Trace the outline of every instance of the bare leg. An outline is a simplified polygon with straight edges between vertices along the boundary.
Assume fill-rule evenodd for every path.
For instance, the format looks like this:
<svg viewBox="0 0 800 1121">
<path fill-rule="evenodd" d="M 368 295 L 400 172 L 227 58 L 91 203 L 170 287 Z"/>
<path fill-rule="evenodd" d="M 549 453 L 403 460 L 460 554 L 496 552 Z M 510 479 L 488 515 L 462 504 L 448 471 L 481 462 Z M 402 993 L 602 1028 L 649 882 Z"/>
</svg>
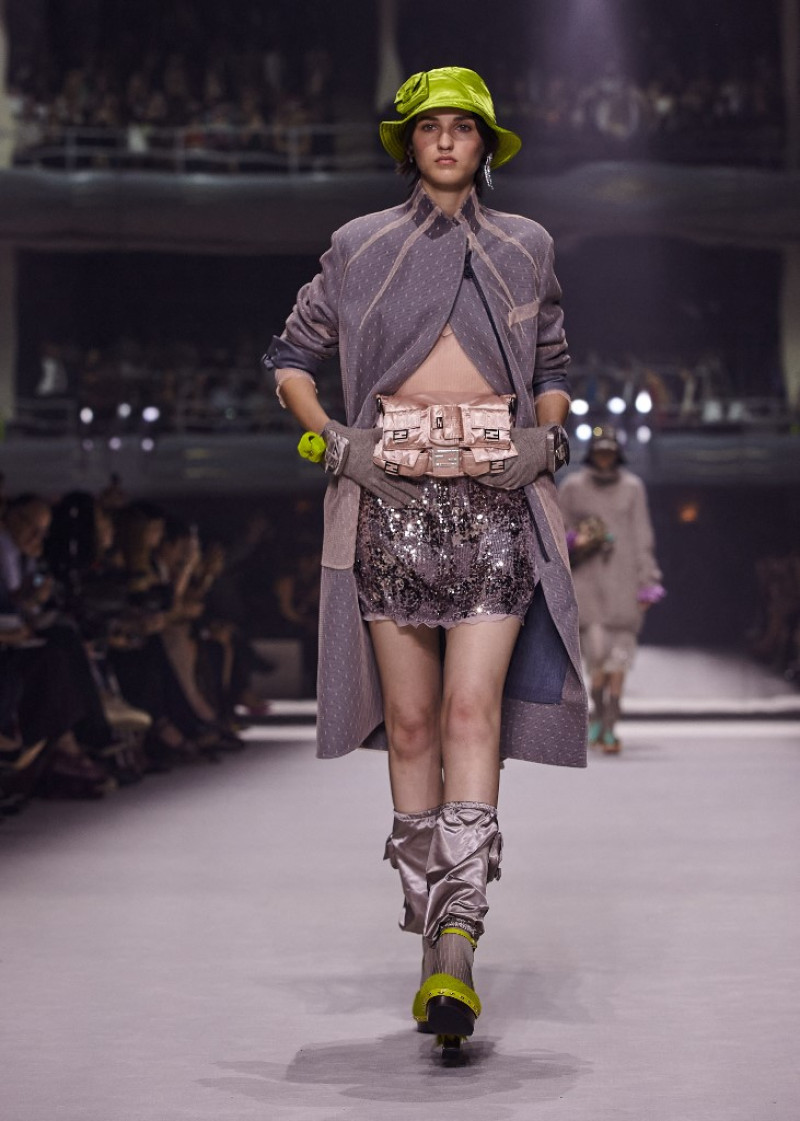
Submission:
<svg viewBox="0 0 800 1121">
<path fill-rule="evenodd" d="M 433 834 L 427 865 L 428 902 L 423 941 L 423 981 L 414 1005 L 414 1016 L 425 1021 L 428 1030 L 447 1036 L 470 1036 L 480 1008 L 472 977 L 473 951 L 482 933 L 487 910 L 486 887 L 489 880 L 497 877 L 502 846 L 495 809 L 499 790 L 501 706 L 504 682 L 520 626 L 519 619 L 498 619 L 460 625 L 447 632 L 442 709 L 442 741 L 444 772 L 444 803 Z"/>
<path fill-rule="evenodd" d="M 499 786 L 501 702 L 504 683 L 520 627 L 519 619 L 508 618 L 461 624 L 447 632 L 442 709 L 442 753 L 444 769 L 444 802 L 474 801 L 497 806 Z"/>
<path fill-rule="evenodd" d="M 167 656 L 178 679 L 187 701 L 197 716 L 202 720 L 209 722 L 216 720 L 216 714 L 198 688 L 195 673 L 197 657 L 197 644 L 191 637 L 188 624 L 179 623 L 170 625 L 163 631 L 162 640 Z"/>
<path fill-rule="evenodd" d="M 370 623 L 370 630 L 382 687 L 384 715 L 389 743 L 389 769 L 394 808 L 402 813 L 414 813 L 438 806 L 442 800 L 442 761 L 440 735 L 441 670 L 438 631 L 427 627 L 399 627 L 388 619 Z"/>
<path fill-rule="evenodd" d="M 621 699 L 625 676 L 624 672 L 617 671 L 607 675 L 607 684 L 606 699 L 603 714 L 603 732 L 613 737 L 615 725 L 620 715 Z"/>
<path fill-rule="evenodd" d="M 444 780 L 443 803 L 432 828 L 426 868 L 427 904 L 424 922 L 422 979 L 413 1007 L 414 1016 L 425 1029 L 449 1038 L 471 1035 L 481 1005 L 473 988 L 472 969 L 473 953 L 488 906 L 485 899 L 487 880 L 497 877 L 502 846 L 495 809 L 499 790 L 501 705 L 504 682 L 520 625 L 517 619 L 504 619 L 462 624 L 447 631 L 443 681 L 437 674 L 437 687 L 441 689 L 441 703 L 435 707 L 439 722 Z"/>
<path fill-rule="evenodd" d="M 591 676 L 591 683 L 590 687 L 593 706 L 592 716 L 594 720 L 602 723 L 606 692 L 608 681 L 607 674 L 601 670 L 595 670 Z"/>
<path fill-rule="evenodd" d="M 587 669 L 590 675 L 590 688 L 592 703 L 591 720 L 589 726 L 589 747 L 598 746 L 602 738 L 608 676 L 605 667 L 610 648 L 608 632 L 602 624 L 595 623 L 581 628 L 581 644 Z"/>
<path fill-rule="evenodd" d="M 589 747 L 596 747 L 602 738 L 608 676 L 602 669 L 597 669 L 591 672 L 591 683 L 590 687 L 592 703 L 592 716 L 589 728 Z"/>
</svg>

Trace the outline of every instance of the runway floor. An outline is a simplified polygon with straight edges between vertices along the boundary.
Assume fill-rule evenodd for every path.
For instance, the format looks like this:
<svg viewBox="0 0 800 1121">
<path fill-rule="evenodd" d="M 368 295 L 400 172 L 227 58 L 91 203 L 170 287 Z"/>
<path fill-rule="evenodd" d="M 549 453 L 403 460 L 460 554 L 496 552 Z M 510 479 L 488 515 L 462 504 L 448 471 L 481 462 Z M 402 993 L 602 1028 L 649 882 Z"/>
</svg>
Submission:
<svg viewBox="0 0 800 1121">
<path fill-rule="evenodd" d="M 787 722 L 667 723 L 652 721 L 626 724 L 621 757 L 593 757 L 586 772 L 511 763 L 504 770 L 500 812 L 506 847 L 502 881 L 492 885 L 486 935 L 478 950 L 476 982 L 485 1006 L 464 1069 L 442 1069 L 428 1039 L 413 1032 L 408 1009 L 418 978 L 418 941 L 395 928 L 401 898 L 395 873 L 380 859 L 391 815 L 383 754 L 360 751 L 341 761 L 316 762 L 307 728 L 265 730 L 246 752 L 217 767 L 187 769 L 131 787 L 100 803 L 38 803 L 0 828 L 2 1121 L 373 1121 L 447 1117 L 460 1121 L 578 1121 L 796 1121 L 800 1114 L 797 1049 L 800 1032 L 800 903 L 798 899 L 800 724 Z"/>
</svg>

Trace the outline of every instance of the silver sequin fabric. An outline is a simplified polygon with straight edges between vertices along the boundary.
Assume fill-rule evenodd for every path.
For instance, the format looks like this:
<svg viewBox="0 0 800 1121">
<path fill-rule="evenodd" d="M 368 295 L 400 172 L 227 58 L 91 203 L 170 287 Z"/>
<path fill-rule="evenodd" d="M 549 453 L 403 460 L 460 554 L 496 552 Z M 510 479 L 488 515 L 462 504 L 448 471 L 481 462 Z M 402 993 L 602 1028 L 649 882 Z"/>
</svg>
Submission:
<svg viewBox="0 0 800 1121">
<path fill-rule="evenodd" d="M 536 583 L 535 538 L 530 512 L 523 490 L 504 491 L 464 477 L 453 479 L 424 478 L 419 484 L 419 497 L 408 507 L 394 509 L 366 490 L 361 494 L 354 570 L 362 616 L 366 619 L 391 619 L 399 625 L 450 627 L 485 617 L 525 617 Z"/>
</svg>

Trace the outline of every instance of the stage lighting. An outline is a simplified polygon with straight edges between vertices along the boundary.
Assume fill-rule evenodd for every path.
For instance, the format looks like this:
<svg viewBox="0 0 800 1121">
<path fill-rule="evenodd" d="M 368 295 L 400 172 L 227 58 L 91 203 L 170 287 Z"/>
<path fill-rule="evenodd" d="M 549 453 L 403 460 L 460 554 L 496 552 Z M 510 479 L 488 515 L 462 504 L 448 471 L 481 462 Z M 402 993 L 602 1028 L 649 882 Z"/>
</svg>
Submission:
<svg viewBox="0 0 800 1121">
<path fill-rule="evenodd" d="M 610 412 L 615 415 L 622 415 L 626 410 L 626 403 L 620 396 L 613 396 L 607 403 L 607 407 Z"/>
<path fill-rule="evenodd" d="M 637 396 L 635 402 L 635 407 L 637 412 L 644 415 L 650 413 L 653 405 L 651 396 L 648 391 L 642 389 Z"/>
<path fill-rule="evenodd" d="M 147 452 L 152 452 L 155 446 L 155 442 L 151 437 L 146 437 L 141 440 L 141 444 L 140 444 L 142 451 Z"/>
<path fill-rule="evenodd" d="M 117 411 L 118 418 L 125 419 L 130 418 L 132 411 L 132 406 L 126 402 L 118 404 Z"/>
<path fill-rule="evenodd" d="M 577 416 L 583 416 L 587 414 L 589 410 L 589 403 L 585 399 L 579 398 L 575 398 L 571 403 L 571 412 Z"/>
<path fill-rule="evenodd" d="M 109 439 L 108 444 L 109 449 L 113 451 L 117 451 L 121 449 L 122 445 L 122 442 L 120 438 L 116 436 L 114 436 Z"/>
<path fill-rule="evenodd" d="M 83 424 L 87 425 L 91 424 L 94 419 L 94 414 L 92 409 L 88 407 L 85 407 L 80 410 L 80 420 Z"/>
<path fill-rule="evenodd" d="M 578 440 L 583 441 L 588 441 L 592 435 L 592 429 L 590 425 L 585 423 L 577 426 L 575 434 Z"/>
<path fill-rule="evenodd" d="M 636 437 L 639 442 L 643 444 L 649 443 L 652 437 L 652 431 L 648 426 L 644 425 L 638 427 L 636 433 Z"/>
<path fill-rule="evenodd" d="M 142 412 L 142 417 L 145 422 L 150 423 L 156 422 L 160 417 L 160 409 L 155 406 L 146 406 Z"/>
</svg>

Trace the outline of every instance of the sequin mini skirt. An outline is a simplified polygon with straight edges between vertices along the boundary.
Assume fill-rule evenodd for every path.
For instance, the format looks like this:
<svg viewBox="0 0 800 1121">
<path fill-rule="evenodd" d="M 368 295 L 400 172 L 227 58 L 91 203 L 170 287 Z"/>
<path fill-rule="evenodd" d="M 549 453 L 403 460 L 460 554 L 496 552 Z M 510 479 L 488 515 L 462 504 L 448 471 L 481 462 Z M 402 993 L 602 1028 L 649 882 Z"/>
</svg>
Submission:
<svg viewBox="0 0 800 1121">
<path fill-rule="evenodd" d="M 536 579 L 535 535 L 531 514 L 523 491 L 491 488 L 466 477 L 439 479 L 427 477 L 419 482 L 419 497 L 408 507 L 395 509 L 362 488 L 354 569 L 362 615 L 366 620 L 389 619 L 400 625 L 451 627 L 466 621 L 512 616 L 523 619 L 533 596 Z"/>
</svg>

